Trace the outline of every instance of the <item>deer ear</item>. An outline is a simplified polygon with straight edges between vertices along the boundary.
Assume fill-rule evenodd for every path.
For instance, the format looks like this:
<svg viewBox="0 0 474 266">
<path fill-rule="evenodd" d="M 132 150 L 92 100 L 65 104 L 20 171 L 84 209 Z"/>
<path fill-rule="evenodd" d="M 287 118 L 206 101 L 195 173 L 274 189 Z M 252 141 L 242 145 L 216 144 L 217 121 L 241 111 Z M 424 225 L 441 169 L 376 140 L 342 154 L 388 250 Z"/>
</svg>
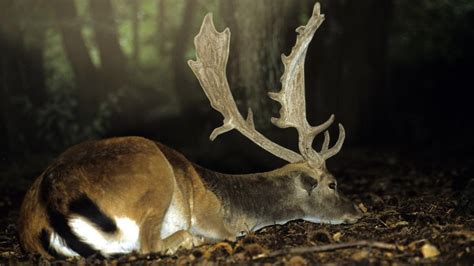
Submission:
<svg viewBox="0 0 474 266">
<path fill-rule="evenodd" d="M 301 185 L 307 192 L 309 196 L 310 196 L 313 190 L 317 187 L 318 183 L 318 181 L 313 177 L 305 173 L 301 173 L 299 176 L 299 178 Z"/>
</svg>

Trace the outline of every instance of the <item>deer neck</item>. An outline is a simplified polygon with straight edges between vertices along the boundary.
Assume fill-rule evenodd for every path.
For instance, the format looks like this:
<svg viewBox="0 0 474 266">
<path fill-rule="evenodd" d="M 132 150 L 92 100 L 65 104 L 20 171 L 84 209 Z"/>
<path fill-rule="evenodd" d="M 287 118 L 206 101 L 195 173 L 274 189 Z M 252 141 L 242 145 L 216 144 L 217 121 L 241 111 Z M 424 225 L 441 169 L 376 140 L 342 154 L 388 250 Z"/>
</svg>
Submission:
<svg viewBox="0 0 474 266">
<path fill-rule="evenodd" d="M 197 171 L 199 172 L 206 187 L 210 191 L 218 197 L 222 204 L 222 214 L 228 230 L 238 234 L 242 234 L 248 231 L 254 231 L 266 226 L 276 224 L 282 224 L 288 221 L 300 218 L 304 216 L 303 210 L 299 207 L 299 203 L 297 193 L 293 179 L 277 169 L 269 172 L 241 175 L 235 175 L 219 173 L 199 167 L 197 167 Z"/>
</svg>

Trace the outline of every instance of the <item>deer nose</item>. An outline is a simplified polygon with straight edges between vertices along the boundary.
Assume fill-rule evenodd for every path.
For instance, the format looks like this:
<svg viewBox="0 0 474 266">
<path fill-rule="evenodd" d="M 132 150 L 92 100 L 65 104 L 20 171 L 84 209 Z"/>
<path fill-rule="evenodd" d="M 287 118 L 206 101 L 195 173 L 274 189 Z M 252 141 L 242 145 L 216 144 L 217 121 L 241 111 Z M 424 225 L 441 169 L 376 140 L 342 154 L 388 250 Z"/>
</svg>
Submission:
<svg viewBox="0 0 474 266">
<path fill-rule="evenodd" d="M 359 219 L 363 217 L 364 214 L 363 213 L 354 203 L 353 205 L 353 209 L 350 213 L 346 213 L 343 217 L 344 223 L 351 224 L 356 223 Z"/>
</svg>

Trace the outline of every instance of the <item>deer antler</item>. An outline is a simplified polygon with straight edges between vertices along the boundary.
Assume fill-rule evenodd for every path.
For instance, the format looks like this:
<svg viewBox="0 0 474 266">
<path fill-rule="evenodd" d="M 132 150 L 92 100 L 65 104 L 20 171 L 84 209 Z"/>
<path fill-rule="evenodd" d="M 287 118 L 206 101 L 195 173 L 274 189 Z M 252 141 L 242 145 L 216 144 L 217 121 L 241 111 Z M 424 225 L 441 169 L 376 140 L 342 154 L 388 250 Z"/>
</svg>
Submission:
<svg viewBox="0 0 474 266">
<path fill-rule="evenodd" d="M 253 121 L 253 115 L 251 109 L 249 108 L 247 119 L 243 118 L 237 108 L 229 87 L 226 76 L 226 67 L 229 53 L 230 31 L 227 27 L 223 32 L 219 33 L 214 26 L 211 13 L 204 18 L 199 34 L 195 37 L 194 42 L 196 49 L 196 61 L 189 60 L 188 63 L 191 68 L 198 79 L 210 102 L 212 107 L 224 116 L 224 120 L 223 125 L 215 129 L 210 135 L 210 139 L 213 140 L 220 134 L 236 129 L 259 146 L 278 157 L 290 162 L 295 162 L 303 160 L 302 156 L 295 152 L 281 146 L 271 141 L 257 131 L 256 130 Z"/>
<path fill-rule="evenodd" d="M 310 126 L 307 120 L 306 115 L 304 69 L 305 58 L 308 46 L 317 30 L 324 20 L 324 15 L 320 13 L 320 4 L 316 3 L 313 10 L 313 13 L 306 26 L 300 26 L 295 30 L 298 34 L 296 43 L 293 48 L 289 56 L 282 55 L 282 60 L 285 70 L 281 78 L 282 88 L 280 92 L 270 92 L 269 97 L 281 104 L 280 117 L 271 120 L 275 125 L 281 128 L 293 127 L 297 129 L 299 137 L 299 150 L 304 159 L 316 166 L 324 166 L 326 159 L 338 153 L 342 146 L 345 136 L 345 132 L 343 126 L 339 123 L 339 137 L 335 145 L 329 149 L 329 143 L 330 139 L 329 134 L 326 130 L 334 121 L 334 115 L 331 115 L 327 121 L 320 125 L 314 127 Z M 325 130 L 325 139 L 320 153 L 316 152 L 312 147 L 314 137 Z"/>
<path fill-rule="evenodd" d="M 236 129 L 255 143 L 271 153 L 289 162 L 307 161 L 316 167 L 324 167 L 325 160 L 337 154 L 341 148 L 345 137 L 344 127 L 339 123 L 339 136 L 335 145 L 329 149 L 330 136 L 326 129 L 334 122 L 334 115 L 321 125 L 313 127 L 309 125 L 306 116 L 305 89 L 304 80 L 304 62 L 308 46 L 317 30 L 324 20 L 324 16 L 320 12 L 320 4 L 316 3 L 311 17 L 306 26 L 301 26 L 296 30 L 298 34 L 296 43 L 289 56 L 281 55 L 285 70 L 281 78 L 282 88 L 280 92 L 273 92 L 269 93 L 270 98 L 281 103 L 280 118 L 272 118 L 272 123 L 281 128 L 295 127 L 299 135 L 299 148 L 301 155 L 279 145 L 266 138 L 255 129 L 252 112 L 249 107 L 247 119 L 243 118 L 238 110 L 230 90 L 226 76 L 226 67 L 229 53 L 230 33 L 228 27 L 222 32 L 217 31 L 213 23 L 211 14 L 206 15 L 200 30 L 194 41 L 196 49 L 196 61 L 189 60 L 188 63 L 196 76 L 210 101 L 212 107 L 224 116 L 224 124 L 216 129 L 210 134 L 210 139 L 214 140 L 220 134 Z M 325 136 L 321 151 L 317 153 L 312 147 L 314 137 L 324 131 Z"/>
</svg>

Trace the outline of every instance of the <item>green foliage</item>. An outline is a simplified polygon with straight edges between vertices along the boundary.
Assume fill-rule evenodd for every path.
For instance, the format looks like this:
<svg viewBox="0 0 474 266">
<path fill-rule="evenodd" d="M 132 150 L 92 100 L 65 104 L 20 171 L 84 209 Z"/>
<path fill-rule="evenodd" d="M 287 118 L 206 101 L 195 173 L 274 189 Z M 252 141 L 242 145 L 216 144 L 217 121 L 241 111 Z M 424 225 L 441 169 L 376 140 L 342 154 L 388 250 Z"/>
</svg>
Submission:
<svg viewBox="0 0 474 266">
<path fill-rule="evenodd" d="M 38 138 L 47 143 L 50 148 L 56 150 L 60 150 L 84 140 L 98 138 L 106 133 L 110 125 L 109 121 L 112 116 L 120 111 L 119 101 L 125 95 L 125 90 L 121 89 L 116 92 L 112 93 L 102 102 L 94 119 L 89 124 L 81 125 L 77 119 L 77 101 L 73 91 L 60 90 L 49 97 L 49 101 L 39 108 L 35 110 L 31 110 L 31 104 L 24 104 L 25 111 L 35 111 L 35 118 Z"/>
<path fill-rule="evenodd" d="M 52 94 L 57 93 L 64 94 L 64 91 L 71 91 L 74 87 L 74 83 L 72 70 L 61 45 L 61 37 L 59 33 L 52 28 L 47 31 L 45 41 L 44 57 L 45 65 L 45 72 L 47 86 L 47 90 Z"/>
</svg>

